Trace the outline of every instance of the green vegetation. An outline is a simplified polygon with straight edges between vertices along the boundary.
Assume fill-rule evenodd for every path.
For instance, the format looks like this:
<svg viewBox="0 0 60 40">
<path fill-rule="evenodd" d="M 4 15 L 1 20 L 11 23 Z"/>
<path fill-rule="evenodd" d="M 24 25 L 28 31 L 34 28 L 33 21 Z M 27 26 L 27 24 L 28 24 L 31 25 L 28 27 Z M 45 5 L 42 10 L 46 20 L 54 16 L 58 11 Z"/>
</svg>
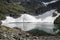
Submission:
<svg viewBox="0 0 60 40">
<path fill-rule="evenodd" d="M 2 20 L 6 19 L 5 16 L 6 15 L 0 14 L 0 20 Z"/>
<path fill-rule="evenodd" d="M 25 3 L 21 3 L 21 4 L 14 3 L 15 1 L 17 1 L 17 0 L 14 0 L 12 1 L 12 0 L 0 0 L 0 14 L 1 16 L 0 16 L 0 19 L 4 18 L 4 20 L 6 15 L 16 18 L 20 16 L 20 14 L 23 14 L 23 13 L 33 13 L 35 10 L 36 9 L 43 6 L 40 5 L 41 3 L 39 4 L 39 3 L 35 3 L 34 1 L 28 3 L 28 2 L 27 3 L 26 2 Z M 11 1 L 11 3 L 9 3 Z M 9 1 L 9 2 L 8 1 Z M 13 3 L 12 2 L 13 2 Z"/>
<path fill-rule="evenodd" d="M 59 16 L 55 19 L 54 23 L 56 24 L 60 24 L 60 16 Z"/>
<path fill-rule="evenodd" d="M 21 5 L 16 4 L 12 3 L 14 4 L 9 4 L 9 3 L 4 1 L 0 1 L 0 14 L 1 16 L 0 17 L 3 16 L 7 15 L 15 17 L 13 16 L 21 16 L 18 14 L 20 14 L 25 11 L 24 7 Z"/>
</svg>

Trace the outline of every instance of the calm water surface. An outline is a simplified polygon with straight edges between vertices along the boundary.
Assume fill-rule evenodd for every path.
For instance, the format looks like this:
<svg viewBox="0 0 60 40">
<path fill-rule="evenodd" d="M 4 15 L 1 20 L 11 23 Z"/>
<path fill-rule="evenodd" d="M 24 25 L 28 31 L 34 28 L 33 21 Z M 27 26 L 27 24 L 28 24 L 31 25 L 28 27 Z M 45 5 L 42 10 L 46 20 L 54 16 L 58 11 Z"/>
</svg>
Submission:
<svg viewBox="0 0 60 40">
<path fill-rule="evenodd" d="M 31 29 L 34 33 L 33 29 L 34 31 L 35 29 L 40 31 L 38 32 L 43 31 L 47 33 L 54 34 L 55 34 L 59 32 L 60 28 L 59 26 L 60 26 L 59 24 L 55 24 L 44 22 L 46 23 L 34 22 L 13 22 L 9 23 L 4 23 L 3 25 L 11 27 L 16 27 L 20 28 L 25 31 L 31 31 Z"/>
</svg>

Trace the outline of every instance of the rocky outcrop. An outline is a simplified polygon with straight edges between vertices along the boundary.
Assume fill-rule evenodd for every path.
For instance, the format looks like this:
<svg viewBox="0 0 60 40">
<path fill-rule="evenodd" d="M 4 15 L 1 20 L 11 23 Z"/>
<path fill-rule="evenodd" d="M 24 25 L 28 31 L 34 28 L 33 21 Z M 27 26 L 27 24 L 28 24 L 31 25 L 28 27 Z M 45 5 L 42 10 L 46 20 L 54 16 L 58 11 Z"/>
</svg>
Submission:
<svg viewBox="0 0 60 40">
<path fill-rule="evenodd" d="M 55 13 L 53 13 L 52 16 L 53 17 L 57 16 L 57 14 Z"/>
<path fill-rule="evenodd" d="M 5 26 L 1 26 L 0 24 L 0 40 L 23 40 L 29 37 L 30 35 L 30 34 L 20 29 L 16 28 L 10 28 Z"/>
<path fill-rule="evenodd" d="M 55 19 L 54 24 L 60 24 L 60 16 L 59 16 Z"/>
<path fill-rule="evenodd" d="M 59 36 L 55 37 L 56 36 L 33 36 L 29 33 L 18 28 L 11 28 L 1 25 L 0 26 L 0 40 L 46 40 L 44 39 L 51 40 L 59 40 L 60 38 Z"/>
</svg>

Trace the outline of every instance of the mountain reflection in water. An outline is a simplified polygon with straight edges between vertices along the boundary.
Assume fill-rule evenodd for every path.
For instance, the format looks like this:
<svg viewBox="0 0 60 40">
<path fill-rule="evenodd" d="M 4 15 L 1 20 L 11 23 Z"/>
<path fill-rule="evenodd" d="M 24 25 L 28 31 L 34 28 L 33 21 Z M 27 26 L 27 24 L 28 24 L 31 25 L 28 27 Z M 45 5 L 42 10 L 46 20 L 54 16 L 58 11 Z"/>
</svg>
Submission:
<svg viewBox="0 0 60 40">
<path fill-rule="evenodd" d="M 12 23 L 8 23 L 4 24 L 5 26 L 16 27 L 20 28 L 25 31 L 29 31 L 35 29 L 44 31 L 51 34 L 55 34 L 60 31 L 58 30 L 60 29 L 59 26 L 57 25 L 55 24 L 56 25 L 46 22 L 45 23 L 43 22 L 44 23 L 38 22 L 10 22 Z M 57 26 L 58 26 L 59 27 L 55 27 Z M 55 31 L 53 30 L 56 29 Z"/>
</svg>

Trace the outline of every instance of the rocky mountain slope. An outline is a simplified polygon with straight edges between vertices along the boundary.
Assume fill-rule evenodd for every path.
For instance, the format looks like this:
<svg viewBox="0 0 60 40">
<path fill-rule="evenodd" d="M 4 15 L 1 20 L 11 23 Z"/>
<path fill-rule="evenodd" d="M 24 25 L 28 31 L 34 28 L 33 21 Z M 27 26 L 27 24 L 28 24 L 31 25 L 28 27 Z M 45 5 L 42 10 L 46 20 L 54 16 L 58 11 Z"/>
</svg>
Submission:
<svg viewBox="0 0 60 40">
<path fill-rule="evenodd" d="M 42 3 L 39 2 L 39 3 L 35 1 L 31 1 L 27 2 L 23 0 L 12 0 L 14 1 L 10 0 L 0 0 L 0 19 L 3 19 L 1 20 L 5 19 L 5 16 L 10 16 L 16 18 L 20 16 L 20 14 L 29 13 L 30 15 L 30 13 L 34 14 L 35 10 L 40 7 L 43 7 Z M 17 3 L 20 2 L 19 4 Z"/>
<path fill-rule="evenodd" d="M 46 11 L 52 10 L 52 9 L 56 9 L 56 11 L 60 12 L 60 1 L 58 1 L 47 5 L 46 7 L 42 2 L 40 2 L 40 0 L 0 0 L 0 20 L 4 20 L 4 19 L 7 19 L 5 18 L 6 16 L 10 16 L 15 18 L 20 17 L 20 14 L 24 14 L 24 13 L 27 13 L 32 15 L 39 15 L 45 13 Z M 56 19 L 55 22 L 57 22 Z M 60 20 L 60 19 L 59 19 Z M 60 21 L 59 22 L 60 22 Z"/>
</svg>

